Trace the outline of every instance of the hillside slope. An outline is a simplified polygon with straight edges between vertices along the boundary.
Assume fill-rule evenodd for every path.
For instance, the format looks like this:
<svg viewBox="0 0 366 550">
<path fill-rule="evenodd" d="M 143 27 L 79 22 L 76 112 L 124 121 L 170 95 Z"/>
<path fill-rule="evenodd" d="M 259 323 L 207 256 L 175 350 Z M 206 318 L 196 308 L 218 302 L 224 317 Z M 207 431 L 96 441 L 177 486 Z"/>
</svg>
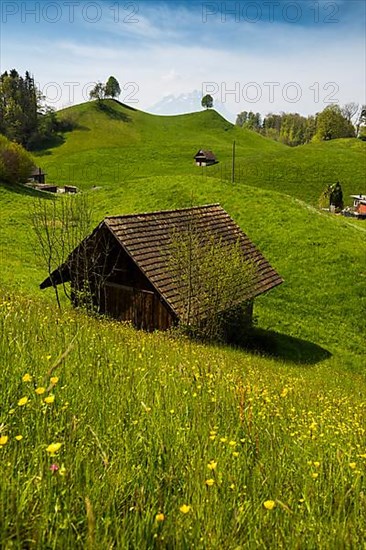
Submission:
<svg viewBox="0 0 366 550">
<path fill-rule="evenodd" d="M 184 115 L 165 117 L 153 115 L 129 108 L 113 100 L 105 100 L 100 108 L 95 102 L 71 107 L 59 113 L 60 117 L 72 121 L 76 129 L 65 134 L 63 143 L 57 147 L 38 153 L 40 164 L 47 170 L 49 182 L 74 184 L 85 190 L 95 185 L 113 184 L 118 185 L 130 180 L 155 175 L 196 175 L 203 172 L 222 181 L 231 180 L 232 160 L 232 144 L 236 141 L 236 183 L 281 191 L 315 205 L 326 184 L 340 180 L 343 186 L 346 202 L 350 194 L 363 192 L 366 186 L 365 176 L 366 166 L 366 144 L 356 140 L 336 140 L 328 143 L 312 144 L 296 148 L 290 148 L 249 131 L 234 126 L 212 110 Z M 217 166 L 201 169 L 194 165 L 193 157 L 199 148 L 213 149 L 220 162 Z"/>
<path fill-rule="evenodd" d="M 39 285 L 47 273 L 37 263 L 31 220 L 34 200 L 52 201 L 53 195 L 0 184 L 1 221 L 0 378 L 0 547 L 117 548 L 209 548 L 213 550 L 247 548 L 361 548 L 365 538 L 365 431 L 366 383 L 364 363 L 366 247 L 365 224 L 320 212 L 309 204 L 327 179 L 334 176 L 342 163 L 350 185 L 361 184 L 363 145 L 352 139 L 293 150 L 232 126 L 213 112 L 160 119 L 107 101 L 107 111 L 95 111 L 95 105 L 89 104 L 69 109 L 79 127 L 66 135 L 64 144 L 39 154 L 39 161 L 56 182 L 73 182 L 82 187 L 94 206 L 94 226 L 105 216 L 220 202 L 284 278 L 284 284 L 256 300 L 257 327 L 249 347 L 236 349 L 217 345 L 203 345 L 170 333 L 147 334 L 120 323 L 83 314 L 68 307 L 57 311 L 52 290 L 40 292 Z M 191 159 L 200 146 L 214 149 L 223 162 L 212 169 L 197 169 Z M 232 139 L 248 173 L 238 172 L 241 182 L 233 185 L 228 181 Z M 319 160 L 323 171 L 320 178 L 314 170 Z"/>
<path fill-rule="evenodd" d="M 248 186 L 235 186 L 209 178 L 180 176 L 174 178 L 166 176 L 128 182 L 119 187 L 111 184 L 89 193 L 95 209 L 94 220 L 95 226 L 104 216 L 179 207 L 215 202 L 219 202 L 239 224 L 285 279 L 285 284 L 257 300 L 258 327 L 273 330 L 320 345 L 336 356 L 336 361 L 353 368 L 360 364 L 362 343 L 364 278 L 366 270 L 365 230 L 361 224 L 353 225 L 344 218 L 323 214 L 291 197 L 271 191 L 252 188 Z M 36 263 L 34 238 L 29 229 L 33 198 L 31 192 L 15 194 L 10 188 L 0 187 L 0 198 L 5 222 L 0 238 L 0 245 L 6 262 L 0 273 L 0 283 L 25 290 L 31 294 L 53 299 L 52 291 L 41 293 L 37 287 L 46 274 Z"/>
</svg>

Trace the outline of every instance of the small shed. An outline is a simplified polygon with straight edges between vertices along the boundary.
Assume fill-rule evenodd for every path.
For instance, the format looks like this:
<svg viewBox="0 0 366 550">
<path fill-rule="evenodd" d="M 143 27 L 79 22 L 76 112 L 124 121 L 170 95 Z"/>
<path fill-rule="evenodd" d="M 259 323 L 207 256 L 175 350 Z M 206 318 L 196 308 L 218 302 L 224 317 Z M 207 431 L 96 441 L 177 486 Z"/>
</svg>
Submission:
<svg viewBox="0 0 366 550">
<path fill-rule="evenodd" d="M 47 174 L 39 167 L 34 167 L 29 177 L 30 180 L 36 183 L 41 184 L 45 184 Z"/>
<path fill-rule="evenodd" d="M 99 312 L 120 320 L 132 322 L 137 328 L 150 331 L 168 329 L 181 319 L 185 308 L 169 260 L 169 253 L 173 235 L 177 235 L 191 229 L 193 222 L 196 230 L 204 235 L 208 232 L 219 240 L 222 245 L 239 244 L 244 258 L 252 261 L 256 268 L 255 284 L 249 289 L 239 289 L 238 294 L 238 303 L 249 303 L 250 316 L 254 298 L 282 283 L 282 279 L 256 247 L 222 207 L 218 204 L 183 209 L 105 218 L 92 233 L 71 253 L 66 262 L 53 272 L 39 287 L 44 289 L 70 281 L 75 305 L 78 305 L 78 291 L 87 285 L 91 292 L 94 304 Z"/>
<path fill-rule="evenodd" d="M 353 207 L 347 207 L 342 211 L 342 215 L 347 217 L 351 217 L 364 220 L 366 217 L 366 195 L 359 194 L 361 195 L 350 195 L 353 200 Z"/>
<path fill-rule="evenodd" d="M 197 166 L 208 166 L 219 163 L 215 155 L 212 151 L 208 150 L 204 150 L 200 149 L 197 153 L 194 158 L 195 161 Z"/>
<path fill-rule="evenodd" d="M 351 195 L 351 198 L 353 198 L 354 204 L 353 203 L 354 210 L 356 213 L 366 215 L 366 195 L 359 194 L 361 195 Z"/>
</svg>

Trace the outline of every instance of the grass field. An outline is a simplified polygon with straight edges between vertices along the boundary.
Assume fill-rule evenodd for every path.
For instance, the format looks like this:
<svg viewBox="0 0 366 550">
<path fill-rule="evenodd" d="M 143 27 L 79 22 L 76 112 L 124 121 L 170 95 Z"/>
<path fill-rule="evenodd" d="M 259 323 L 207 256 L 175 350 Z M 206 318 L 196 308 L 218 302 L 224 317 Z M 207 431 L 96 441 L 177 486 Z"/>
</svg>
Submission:
<svg viewBox="0 0 366 550">
<path fill-rule="evenodd" d="M 162 175 L 195 175 L 201 171 L 222 181 L 231 179 L 232 144 L 235 139 L 237 158 L 236 179 L 238 183 L 283 192 L 315 205 L 326 185 L 339 180 L 343 186 L 346 203 L 350 202 L 349 195 L 360 192 L 365 186 L 366 156 L 366 143 L 355 139 L 346 139 L 291 148 L 261 136 L 253 132 L 233 126 L 214 111 L 208 111 L 171 117 L 161 117 L 130 109 L 112 100 L 106 100 L 104 110 L 98 109 L 96 103 L 89 103 L 63 110 L 62 116 L 72 119 L 77 128 L 66 135 L 66 140 L 62 145 L 42 152 L 39 162 L 49 174 L 49 181 L 74 184 L 83 189 L 89 189 L 92 185 L 103 186 L 112 183 L 115 187 L 122 186 L 126 180 Z M 212 149 L 220 161 L 217 166 L 200 169 L 193 164 L 193 157 L 199 148 Z"/>
<path fill-rule="evenodd" d="M 102 114 L 89 104 L 70 109 L 80 128 L 67 135 L 64 144 L 39 154 L 38 162 L 49 172 L 49 181 L 77 183 L 93 201 L 95 226 L 105 215 L 120 214 L 220 202 L 286 280 L 284 284 L 256 301 L 257 326 L 249 349 L 197 344 L 172 334 L 144 334 L 119 323 L 88 317 L 65 306 L 62 312 L 56 310 L 52 291 L 39 292 L 38 286 L 47 273 L 35 262 L 35 241 L 30 228 L 30 216 L 37 194 L 23 188 L 0 185 L 1 214 L 0 385 L 0 548 L 166 548 L 239 549 L 243 548 L 366 549 L 366 457 L 365 436 L 366 382 L 363 352 L 365 333 L 366 224 L 323 213 L 313 207 L 325 181 L 342 169 L 344 189 L 364 191 L 364 144 L 352 139 L 291 149 L 232 126 L 214 112 L 159 118 L 109 103 Z M 192 157 L 200 146 L 213 149 L 224 162 L 204 171 L 192 165 Z M 237 171 L 240 181 L 231 185 L 228 170 L 233 138 L 245 167 Z M 302 175 L 293 185 L 295 171 Z"/>
<path fill-rule="evenodd" d="M 9 297 L 1 302 L 0 321 L 4 336 L 1 344 L 2 432 L 0 497 L 1 547 L 38 548 L 280 548 L 364 548 L 366 513 L 364 476 L 366 463 L 365 430 L 366 387 L 364 377 L 334 369 L 328 364 L 302 366 L 224 348 L 194 345 L 162 334 L 146 335 L 115 323 L 96 321 L 75 313 L 56 314 L 54 309 L 29 300 Z"/>
</svg>

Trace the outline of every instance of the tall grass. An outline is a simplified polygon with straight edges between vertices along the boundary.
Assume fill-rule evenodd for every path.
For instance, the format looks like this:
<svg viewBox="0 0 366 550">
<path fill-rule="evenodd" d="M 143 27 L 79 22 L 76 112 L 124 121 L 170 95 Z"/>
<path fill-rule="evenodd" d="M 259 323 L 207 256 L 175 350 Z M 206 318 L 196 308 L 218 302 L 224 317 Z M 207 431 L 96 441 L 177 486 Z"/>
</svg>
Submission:
<svg viewBox="0 0 366 550">
<path fill-rule="evenodd" d="M 17 295 L 8 295 L 0 304 L 1 347 L 0 352 L 0 547 L 9 548 L 303 548 L 363 548 L 366 532 L 365 442 L 366 382 L 360 375 L 348 373 L 347 377 L 331 371 L 327 363 L 305 368 L 221 347 L 205 347 L 162 334 L 144 334 L 113 322 L 88 318 L 77 312 L 58 313 L 52 308 Z"/>
</svg>

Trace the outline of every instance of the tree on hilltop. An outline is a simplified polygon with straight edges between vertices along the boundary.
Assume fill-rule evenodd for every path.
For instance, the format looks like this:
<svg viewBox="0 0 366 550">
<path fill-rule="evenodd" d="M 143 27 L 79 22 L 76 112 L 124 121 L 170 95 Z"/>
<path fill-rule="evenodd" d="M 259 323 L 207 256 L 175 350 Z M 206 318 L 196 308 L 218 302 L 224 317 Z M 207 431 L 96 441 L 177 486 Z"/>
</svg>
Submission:
<svg viewBox="0 0 366 550">
<path fill-rule="evenodd" d="M 99 81 L 91 91 L 89 95 L 90 99 L 93 100 L 97 100 L 99 104 L 101 101 L 105 96 L 105 86 L 100 82 Z"/>
<path fill-rule="evenodd" d="M 110 76 L 105 86 L 105 97 L 111 97 L 113 98 L 118 97 L 121 93 L 121 89 L 119 83 L 115 77 L 114 76 Z"/>
<path fill-rule="evenodd" d="M 201 105 L 207 109 L 212 108 L 213 106 L 213 98 L 209 93 L 202 98 Z"/>
</svg>

